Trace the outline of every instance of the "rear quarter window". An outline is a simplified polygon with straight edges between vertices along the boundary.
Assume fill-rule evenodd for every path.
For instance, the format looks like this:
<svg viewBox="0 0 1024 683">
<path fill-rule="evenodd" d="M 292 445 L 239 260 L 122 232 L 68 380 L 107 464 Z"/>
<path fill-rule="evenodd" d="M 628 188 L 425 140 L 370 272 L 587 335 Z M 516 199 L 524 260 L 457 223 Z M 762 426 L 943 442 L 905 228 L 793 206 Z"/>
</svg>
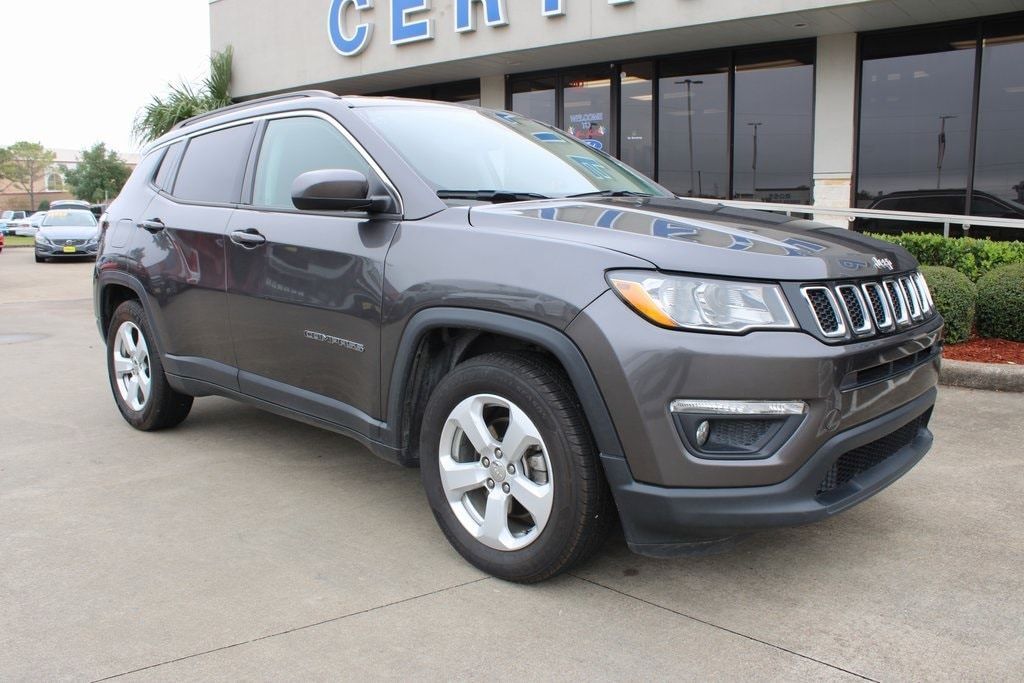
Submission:
<svg viewBox="0 0 1024 683">
<path fill-rule="evenodd" d="M 239 199 L 241 184 L 253 134 L 254 124 L 244 124 L 196 136 L 191 139 L 186 148 L 175 180 L 172 194 L 177 198 L 189 201 L 216 203 L 236 203 Z"/>
</svg>

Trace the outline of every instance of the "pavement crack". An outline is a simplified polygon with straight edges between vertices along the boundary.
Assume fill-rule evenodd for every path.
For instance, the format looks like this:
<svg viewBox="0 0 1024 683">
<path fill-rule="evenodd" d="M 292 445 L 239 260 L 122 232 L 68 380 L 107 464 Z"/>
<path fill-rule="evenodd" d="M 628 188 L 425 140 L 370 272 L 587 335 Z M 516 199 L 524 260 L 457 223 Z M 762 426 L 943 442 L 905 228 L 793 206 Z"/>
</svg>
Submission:
<svg viewBox="0 0 1024 683">
<path fill-rule="evenodd" d="M 772 648 L 830 668 L 873 683 L 880 683 L 878 680 L 813 657 L 735 630 L 702 619 L 606 585 L 596 581 L 574 574 L 569 574 L 575 578 L 582 581 L 656 608 L 684 618 Z"/>
<path fill-rule="evenodd" d="M 340 621 L 352 617 L 376 611 L 428 597 L 488 580 L 493 577 L 487 576 L 417 595 L 348 613 L 327 619 L 250 639 L 152 664 L 93 680 L 92 683 L 98 683 L 183 661 L 270 639 Z"/>
</svg>

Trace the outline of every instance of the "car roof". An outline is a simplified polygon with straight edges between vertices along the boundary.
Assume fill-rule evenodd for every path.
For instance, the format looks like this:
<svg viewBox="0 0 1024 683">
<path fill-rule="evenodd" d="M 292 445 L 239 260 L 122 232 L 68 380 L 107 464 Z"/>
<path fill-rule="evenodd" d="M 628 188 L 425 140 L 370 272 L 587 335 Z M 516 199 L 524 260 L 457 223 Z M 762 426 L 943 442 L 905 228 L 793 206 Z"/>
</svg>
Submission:
<svg viewBox="0 0 1024 683">
<path fill-rule="evenodd" d="M 143 155 L 152 149 L 166 144 L 173 140 L 202 130 L 253 116 L 285 112 L 294 109 L 297 103 L 303 104 L 328 101 L 332 103 L 340 103 L 353 109 L 371 106 L 420 107 L 427 106 L 439 108 L 466 108 L 467 105 L 426 100 L 419 100 L 404 98 L 351 95 L 342 96 L 325 90 L 305 90 L 287 93 L 283 93 L 236 103 L 216 110 L 198 115 L 178 123 L 167 134 L 156 140 L 144 150 Z"/>
</svg>

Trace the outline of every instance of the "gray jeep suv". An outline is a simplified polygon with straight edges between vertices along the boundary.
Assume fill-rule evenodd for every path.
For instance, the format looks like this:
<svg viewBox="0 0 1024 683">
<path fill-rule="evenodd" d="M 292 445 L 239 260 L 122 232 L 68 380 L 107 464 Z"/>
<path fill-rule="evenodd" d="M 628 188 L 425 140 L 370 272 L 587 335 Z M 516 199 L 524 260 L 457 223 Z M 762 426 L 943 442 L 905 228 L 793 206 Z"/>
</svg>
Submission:
<svg viewBox="0 0 1024 683">
<path fill-rule="evenodd" d="M 225 395 L 357 439 L 382 458 L 421 469 L 426 498 L 445 536 L 468 561 L 498 577 L 525 582 L 542 580 L 570 567 L 596 548 L 617 515 L 632 550 L 659 557 L 700 550 L 753 529 L 822 520 L 875 494 L 912 468 L 930 448 L 929 418 L 936 395 L 943 323 L 908 252 L 840 228 L 681 198 L 608 156 L 555 129 L 515 114 L 438 103 L 302 92 L 237 105 L 186 122 L 153 144 L 106 215 L 95 273 L 95 308 L 116 405 L 126 420 L 141 431 L 172 427 L 186 418 L 195 396 Z"/>
</svg>

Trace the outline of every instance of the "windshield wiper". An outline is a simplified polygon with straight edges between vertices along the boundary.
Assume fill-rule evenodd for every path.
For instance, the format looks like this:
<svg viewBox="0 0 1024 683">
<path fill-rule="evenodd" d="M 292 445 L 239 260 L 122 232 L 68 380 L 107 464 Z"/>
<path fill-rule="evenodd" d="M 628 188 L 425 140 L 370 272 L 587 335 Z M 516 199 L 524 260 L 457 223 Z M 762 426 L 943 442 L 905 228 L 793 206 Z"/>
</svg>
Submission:
<svg viewBox="0 0 1024 683">
<path fill-rule="evenodd" d="M 646 193 L 627 190 L 602 190 L 576 194 L 568 195 L 565 198 L 578 198 L 594 196 L 611 197 L 653 197 L 654 195 L 650 193 Z"/>
<path fill-rule="evenodd" d="M 530 200 L 535 199 L 551 199 L 548 196 L 536 193 L 500 190 L 442 190 L 435 192 L 440 199 L 464 199 L 486 201 L 498 203 Z"/>
</svg>

